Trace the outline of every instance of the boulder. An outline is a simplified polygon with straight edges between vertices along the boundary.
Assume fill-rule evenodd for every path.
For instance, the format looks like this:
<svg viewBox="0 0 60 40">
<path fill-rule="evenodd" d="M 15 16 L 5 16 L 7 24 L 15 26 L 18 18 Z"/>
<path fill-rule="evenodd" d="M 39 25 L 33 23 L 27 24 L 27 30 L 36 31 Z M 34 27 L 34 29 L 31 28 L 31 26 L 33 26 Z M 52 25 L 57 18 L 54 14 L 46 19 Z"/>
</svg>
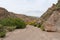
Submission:
<svg viewBox="0 0 60 40">
<path fill-rule="evenodd" d="M 47 19 L 48 20 L 43 23 L 43 24 L 45 31 L 52 31 L 50 32 L 56 31 L 60 31 L 60 12 L 58 11 L 53 11 L 52 15 Z"/>
</svg>

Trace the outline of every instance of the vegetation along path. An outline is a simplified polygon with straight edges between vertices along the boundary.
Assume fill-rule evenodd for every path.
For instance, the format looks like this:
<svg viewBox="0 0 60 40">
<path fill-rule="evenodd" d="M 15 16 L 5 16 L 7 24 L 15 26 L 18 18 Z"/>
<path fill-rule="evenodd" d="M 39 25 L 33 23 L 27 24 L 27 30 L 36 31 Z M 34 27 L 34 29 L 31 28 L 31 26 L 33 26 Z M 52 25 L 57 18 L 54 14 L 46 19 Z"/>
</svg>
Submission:
<svg viewBox="0 0 60 40">
<path fill-rule="evenodd" d="M 41 31 L 41 29 L 30 25 L 26 25 L 28 26 L 24 29 L 18 29 L 12 32 L 7 33 L 7 36 L 5 38 L 1 39 L 0 40 L 60 40 L 60 33 L 56 32 L 49 32 Z"/>
</svg>

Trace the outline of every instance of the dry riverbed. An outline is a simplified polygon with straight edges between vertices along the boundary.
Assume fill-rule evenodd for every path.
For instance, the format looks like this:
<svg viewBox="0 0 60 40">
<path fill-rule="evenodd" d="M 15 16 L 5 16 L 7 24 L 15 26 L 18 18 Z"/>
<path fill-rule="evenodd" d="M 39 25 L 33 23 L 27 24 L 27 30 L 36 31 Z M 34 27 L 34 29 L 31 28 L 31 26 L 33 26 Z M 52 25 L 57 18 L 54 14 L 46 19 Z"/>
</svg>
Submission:
<svg viewBox="0 0 60 40">
<path fill-rule="evenodd" d="M 0 37 L 0 40 L 60 40 L 60 33 L 56 32 L 49 32 L 41 31 L 41 29 L 33 26 L 27 25 L 28 26 L 24 29 L 18 29 L 12 32 L 7 33 L 7 36 L 6 37 L 1 39 Z"/>
</svg>

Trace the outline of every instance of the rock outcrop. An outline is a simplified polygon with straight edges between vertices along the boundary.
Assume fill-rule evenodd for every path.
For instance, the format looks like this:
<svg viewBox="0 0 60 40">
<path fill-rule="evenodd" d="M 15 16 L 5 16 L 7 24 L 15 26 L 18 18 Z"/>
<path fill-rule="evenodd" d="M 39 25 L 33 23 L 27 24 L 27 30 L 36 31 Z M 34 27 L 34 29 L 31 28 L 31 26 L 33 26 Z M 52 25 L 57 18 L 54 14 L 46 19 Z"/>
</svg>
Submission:
<svg viewBox="0 0 60 40">
<path fill-rule="evenodd" d="M 8 11 L 4 8 L 0 7 L 0 19 L 4 18 L 8 16 Z"/>
<path fill-rule="evenodd" d="M 7 12 L 9 11 L 4 8 L 0 7 L 0 19 L 11 17 L 15 17 L 16 18 L 15 14 L 11 12 Z"/>
<path fill-rule="evenodd" d="M 52 31 L 50 32 L 55 31 L 56 31 L 60 32 L 60 0 L 59 0 L 57 4 L 55 5 L 54 3 L 53 6 L 46 11 L 41 17 L 41 20 L 43 20 L 42 25 L 43 26 L 44 26 L 45 31 Z"/>
<path fill-rule="evenodd" d="M 44 27 L 46 31 L 55 31 L 60 30 L 57 28 L 60 28 L 59 26 L 60 24 L 60 12 L 58 11 L 54 11 L 52 15 L 46 20 L 48 21 L 46 21 L 42 24 L 46 27 Z M 58 26 L 58 24 L 59 24 L 59 25 Z"/>
</svg>

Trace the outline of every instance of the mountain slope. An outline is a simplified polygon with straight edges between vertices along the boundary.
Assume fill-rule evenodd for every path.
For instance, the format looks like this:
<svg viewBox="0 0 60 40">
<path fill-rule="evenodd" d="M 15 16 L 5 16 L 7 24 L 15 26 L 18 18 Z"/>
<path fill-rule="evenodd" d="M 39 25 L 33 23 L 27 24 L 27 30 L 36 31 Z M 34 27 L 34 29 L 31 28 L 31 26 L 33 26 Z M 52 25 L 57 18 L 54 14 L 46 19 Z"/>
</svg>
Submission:
<svg viewBox="0 0 60 40">
<path fill-rule="evenodd" d="M 0 7 L 0 19 L 6 18 L 10 17 L 23 19 L 25 22 L 30 22 L 34 20 L 37 20 L 38 18 L 39 17 L 27 16 L 22 14 L 18 14 L 16 13 L 10 12 L 4 8 Z"/>
<path fill-rule="evenodd" d="M 41 19 L 42 25 L 43 27 L 44 25 L 44 29 L 47 31 L 60 31 L 60 26 L 59 28 L 60 24 L 60 0 L 57 1 L 59 2 L 55 5 L 54 3 L 52 7 L 47 10 L 44 14 L 45 15 L 42 15 L 40 19 Z M 42 21 L 43 19 L 43 23 Z"/>
</svg>

